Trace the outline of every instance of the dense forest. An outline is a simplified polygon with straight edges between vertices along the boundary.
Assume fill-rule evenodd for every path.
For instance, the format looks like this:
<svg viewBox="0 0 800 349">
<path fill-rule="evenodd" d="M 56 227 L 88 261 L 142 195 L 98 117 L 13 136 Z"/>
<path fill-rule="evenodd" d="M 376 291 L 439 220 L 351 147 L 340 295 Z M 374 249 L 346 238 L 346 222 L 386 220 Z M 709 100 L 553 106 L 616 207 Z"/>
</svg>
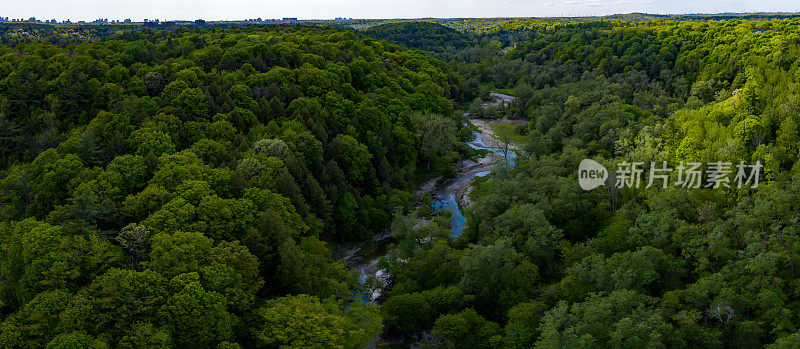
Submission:
<svg viewBox="0 0 800 349">
<path fill-rule="evenodd" d="M 387 331 L 422 342 L 467 347 L 787 347 L 797 347 L 800 335 L 798 279 L 794 266 L 800 252 L 798 229 L 800 184 L 798 113 L 800 109 L 800 20 L 655 22 L 640 23 L 611 21 L 561 23 L 521 20 L 506 22 L 472 37 L 476 45 L 461 49 L 455 45 L 434 54 L 448 58 L 462 78 L 485 87 L 511 89 L 518 98 L 506 110 L 484 116 L 530 120 L 513 131 L 523 136 L 525 153 L 514 167 L 503 167 L 480 181 L 470 196 L 474 202 L 468 209 L 468 228 L 455 240 L 440 232 L 446 227 L 420 229 L 406 223 L 399 242 L 384 265 L 396 279 L 382 308 Z M 619 162 L 741 161 L 764 164 L 763 177 L 759 187 L 710 189 L 654 188 L 584 191 L 575 183 L 577 166 L 583 158 L 592 158 L 609 166 Z M 480 98 L 471 107 L 480 109 Z M 385 38 L 405 42 L 394 35 Z"/>
<path fill-rule="evenodd" d="M 6 30 L 7 41 L 24 34 L 27 39 L 0 47 L 0 167 L 0 313 L 0 346 L 5 347 L 152 347 L 327 345 L 359 346 L 374 339 L 382 326 L 376 305 L 352 302 L 359 289 L 356 276 L 332 256 L 324 241 L 361 240 L 390 225 L 393 210 L 409 205 L 409 190 L 424 173 L 447 173 L 459 149 L 441 152 L 424 145 L 417 132 L 428 123 L 457 125 L 451 96 L 459 80 L 446 65 L 424 54 L 342 30 L 286 26 L 196 31 L 151 31 L 115 33 L 53 29 L 47 33 Z M 85 38 L 76 43 L 50 43 L 52 37 Z"/>
<path fill-rule="evenodd" d="M 800 278 L 793 262 L 800 259 L 800 19 L 749 20 L 716 18 L 677 21 L 631 15 L 635 20 L 490 20 L 381 23 L 352 29 L 328 26 L 254 26 L 160 30 L 86 26 L 72 27 L 3 25 L 0 50 L 0 348 L 307 347 L 437 346 L 470 348 L 653 347 L 797 347 L 800 340 Z M 618 162 L 666 163 L 727 161 L 764 164 L 758 187 L 580 189 L 575 171 L 585 157 L 615 169 Z M 523 120 L 511 130 L 519 157 L 473 182 L 463 234 L 453 238 L 448 214 L 432 208 L 432 196 L 417 193 L 419 184 L 431 178 L 455 176 L 462 160 L 482 155 L 466 145 L 474 133 L 465 114 L 486 119 Z M 377 264 L 389 277 L 359 282 L 359 275 L 338 254 L 339 247 L 357 243 L 370 247 L 375 234 L 392 235 L 388 251 Z M 490 90 L 506 91 L 517 98 L 505 105 L 487 104 Z M 383 293 L 379 301 L 366 301 L 361 295 L 378 288 Z"/>
</svg>

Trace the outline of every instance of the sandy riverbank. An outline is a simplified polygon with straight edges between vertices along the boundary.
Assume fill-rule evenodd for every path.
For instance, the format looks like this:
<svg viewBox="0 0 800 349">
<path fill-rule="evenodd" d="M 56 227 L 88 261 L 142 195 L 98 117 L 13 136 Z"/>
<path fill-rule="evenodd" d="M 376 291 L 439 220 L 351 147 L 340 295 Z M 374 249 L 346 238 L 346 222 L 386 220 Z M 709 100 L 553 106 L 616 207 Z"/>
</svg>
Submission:
<svg viewBox="0 0 800 349">
<path fill-rule="evenodd" d="M 490 153 L 481 158 L 471 166 L 466 168 L 459 175 L 459 177 L 465 177 L 482 172 L 491 171 L 494 167 L 496 162 L 500 161 L 502 158 L 494 153 Z M 454 194 L 456 200 L 461 206 L 466 207 L 471 206 L 471 201 L 468 195 L 471 189 L 473 178 L 466 178 L 446 189 L 449 194 Z"/>
<path fill-rule="evenodd" d="M 470 119 L 470 122 L 477 127 L 482 135 L 482 142 L 484 146 L 501 149 L 503 145 L 497 138 L 490 126 L 491 123 L 509 123 L 513 125 L 517 125 L 526 121 L 522 120 L 489 120 L 489 121 L 482 119 Z M 513 144 L 509 144 L 508 149 L 519 153 L 521 149 L 518 145 Z"/>
</svg>

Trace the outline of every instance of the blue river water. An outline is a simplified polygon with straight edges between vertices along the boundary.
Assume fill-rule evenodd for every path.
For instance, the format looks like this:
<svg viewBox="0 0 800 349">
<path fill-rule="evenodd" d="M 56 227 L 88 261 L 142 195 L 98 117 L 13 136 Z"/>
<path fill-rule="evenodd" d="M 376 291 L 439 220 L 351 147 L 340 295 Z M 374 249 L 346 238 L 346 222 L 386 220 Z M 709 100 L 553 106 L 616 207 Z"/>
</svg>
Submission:
<svg viewBox="0 0 800 349">
<path fill-rule="evenodd" d="M 435 200 L 433 204 L 434 209 L 438 211 L 444 210 L 450 212 L 450 216 L 452 227 L 452 236 L 456 237 L 460 235 L 466 226 L 466 219 L 461 210 L 454 194 L 450 188 L 457 186 L 460 182 L 478 177 L 484 177 L 491 173 L 491 169 L 467 174 L 450 180 L 435 195 Z M 501 166 L 514 166 L 517 155 L 514 151 L 510 150 L 505 154 L 502 149 L 487 146 L 483 142 L 483 136 L 480 132 L 475 132 L 475 139 L 467 144 L 472 148 L 478 150 L 487 150 L 492 152 L 505 159 L 505 163 Z M 364 284 L 368 276 L 373 275 L 381 279 L 385 278 L 385 273 L 376 266 L 380 256 L 374 256 L 369 258 L 361 265 L 356 269 L 360 269 L 359 283 Z M 365 302 L 373 302 L 380 294 L 380 290 L 375 290 L 368 294 L 356 295 Z"/>
<path fill-rule="evenodd" d="M 441 190 L 435 196 L 436 200 L 433 204 L 434 209 L 440 211 L 443 209 L 451 213 L 452 236 L 456 237 L 460 235 L 466 226 L 466 220 L 459 206 L 454 194 L 448 189 L 456 186 L 461 182 L 465 180 L 470 180 L 476 177 L 484 177 L 492 172 L 489 170 L 469 174 L 453 179 Z M 490 147 L 486 146 L 483 142 L 481 133 L 475 132 L 475 139 L 467 144 L 472 148 L 478 150 L 488 150 L 493 152 L 501 157 L 505 157 L 506 161 L 509 166 L 513 166 L 515 162 L 517 155 L 513 150 L 509 150 L 505 155 L 502 149 Z"/>
</svg>

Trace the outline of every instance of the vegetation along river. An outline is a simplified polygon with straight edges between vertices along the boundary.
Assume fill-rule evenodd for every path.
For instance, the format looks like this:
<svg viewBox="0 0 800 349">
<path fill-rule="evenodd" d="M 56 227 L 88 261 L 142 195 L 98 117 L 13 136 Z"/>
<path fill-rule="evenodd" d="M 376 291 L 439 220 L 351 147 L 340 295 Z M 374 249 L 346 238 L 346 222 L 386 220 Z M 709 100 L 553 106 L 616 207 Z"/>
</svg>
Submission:
<svg viewBox="0 0 800 349">
<path fill-rule="evenodd" d="M 466 219 L 462 212 L 459 201 L 469 200 L 465 196 L 469 189 L 473 178 L 486 176 L 491 173 L 492 166 L 513 166 L 518 154 L 513 150 L 504 151 L 492 141 L 491 129 L 483 126 L 485 121 L 473 118 L 472 123 L 480 127 L 474 132 L 475 138 L 467 144 L 472 148 L 478 150 L 487 150 L 491 152 L 475 165 L 462 168 L 460 175 L 447 181 L 436 191 L 433 206 L 437 211 L 444 210 L 450 212 L 450 217 L 452 228 L 452 236 L 456 237 L 460 235 L 466 226 Z M 385 272 L 377 267 L 377 263 L 380 258 L 386 255 L 385 251 L 381 250 L 363 257 L 360 264 L 354 268 L 360 272 L 359 283 L 365 283 L 368 277 L 373 276 L 383 280 L 386 276 Z M 373 301 L 380 295 L 381 291 L 377 290 L 367 297 L 369 301 Z M 506 161 L 494 161 L 498 159 L 503 159 Z"/>
</svg>

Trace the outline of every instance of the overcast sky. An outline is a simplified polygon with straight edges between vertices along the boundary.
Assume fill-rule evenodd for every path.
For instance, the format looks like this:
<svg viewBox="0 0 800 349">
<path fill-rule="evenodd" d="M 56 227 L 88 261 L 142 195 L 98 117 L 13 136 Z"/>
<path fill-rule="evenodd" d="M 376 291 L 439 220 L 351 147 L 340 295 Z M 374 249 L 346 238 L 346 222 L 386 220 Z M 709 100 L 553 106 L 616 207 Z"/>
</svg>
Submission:
<svg viewBox="0 0 800 349">
<path fill-rule="evenodd" d="M 796 0 L 563 0 L 226 0 L 1 0 L 0 16 L 18 18 L 89 20 L 98 18 L 119 19 L 131 18 L 136 21 L 144 19 L 195 19 L 200 18 L 209 20 L 230 19 L 297 17 L 301 19 L 331 19 L 335 17 L 368 18 L 478 17 L 534 17 L 603 15 L 620 13 L 641 12 L 667 14 L 736 12 L 800 12 L 800 1 Z"/>
</svg>

